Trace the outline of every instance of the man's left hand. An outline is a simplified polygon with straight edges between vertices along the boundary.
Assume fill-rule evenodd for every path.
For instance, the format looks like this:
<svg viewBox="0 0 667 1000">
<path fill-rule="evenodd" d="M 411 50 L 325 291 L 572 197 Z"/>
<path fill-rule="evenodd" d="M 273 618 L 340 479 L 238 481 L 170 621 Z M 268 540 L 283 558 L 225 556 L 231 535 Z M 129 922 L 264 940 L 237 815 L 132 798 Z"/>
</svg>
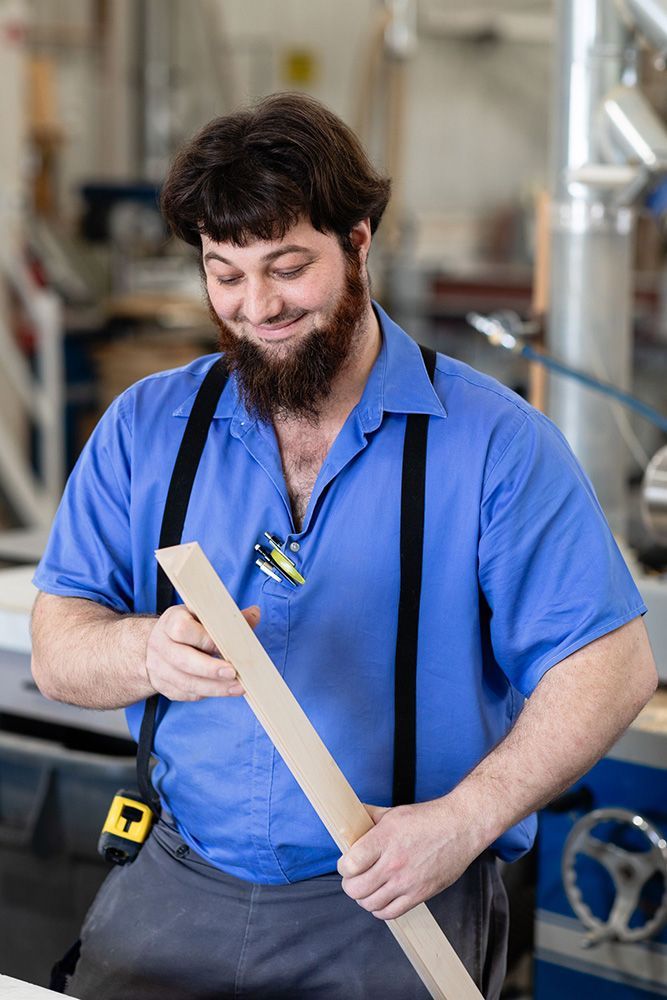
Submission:
<svg viewBox="0 0 667 1000">
<path fill-rule="evenodd" d="M 428 802 L 391 808 L 366 806 L 376 825 L 355 843 L 341 858 L 337 869 L 343 877 L 342 887 L 348 895 L 379 919 L 394 919 L 446 888 L 459 878 L 480 851 L 472 844 L 471 829 L 445 797 Z"/>
</svg>

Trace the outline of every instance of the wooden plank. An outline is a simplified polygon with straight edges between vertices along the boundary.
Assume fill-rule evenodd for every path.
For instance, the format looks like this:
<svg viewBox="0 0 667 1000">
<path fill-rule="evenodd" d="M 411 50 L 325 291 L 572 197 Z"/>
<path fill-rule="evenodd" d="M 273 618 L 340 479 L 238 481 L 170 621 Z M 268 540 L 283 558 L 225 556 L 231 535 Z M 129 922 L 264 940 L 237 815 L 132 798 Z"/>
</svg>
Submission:
<svg viewBox="0 0 667 1000">
<path fill-rule="evenodd" d="M 22 981 L 4 975 L 0 975 L 0 997 L 4 1000 L 45 1000 L 52 999 L 56 995 L 53 991 Z"/>
<path fill-rule="evenodd" d="M 548 192 L 540 191 L 537 196 L 535 206 L 535 254 L 533 272 L 532 314 L 535 319 L 545 320 L 549 306 L 550 233 L 550 220 L 551 202 Z M 538 362 L 531 361 L 529 365 L 529 403 L 543 412 L 546 412 L 548 382 L 547 381 L 547 369 Z M 532 341 L 541 347 L 544 343 L 544 337 L 540 334 L 539 341 Z"/>
<path fill-rule="evenodd" d="M 374 825 L 372 820 L 243 616 L 197 542 L 157 550 L 156 557 L 188 608 L 203 625 L 224 657 L 233 664 L 246 693 L 245 698 L 341 851 L 345 851 Z M 386 922 L 433 998 L 437 1000 L 481 1000 L 480 993 L 426 905 L 422 903 L 401 917 Z"/>
</svg>

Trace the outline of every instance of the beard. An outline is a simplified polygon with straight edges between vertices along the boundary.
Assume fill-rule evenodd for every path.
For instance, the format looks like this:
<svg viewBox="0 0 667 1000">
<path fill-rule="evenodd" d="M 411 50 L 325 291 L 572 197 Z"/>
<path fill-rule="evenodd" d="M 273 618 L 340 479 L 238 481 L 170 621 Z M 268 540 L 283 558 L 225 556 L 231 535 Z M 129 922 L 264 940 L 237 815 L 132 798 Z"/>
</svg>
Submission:
<svg viewBox="0 0 667 1000">
<path fill-rule="evenodd" d="M 229 371 L 236 375 L 240 396 L 248 413 L 266 422 L 292 417 L 316 424 L 321 414 L 322 405 L 330 395 L 334 382 L 354 355 L 359 341 L 358 332 L 366 316 L 369 289 L 362 276 L 362 265 L 357 252 L 345 252 L 344 288 L 330 318 L 322 326 L 313 328 L 294 349 L 283 354 L 270 347 L 259 345 L 236 333 L 215 313 L 209 299 L 209 312 L 219 332 L 218 343 Z M 288 313 L 283 313 L 274 319 L 277 324 L 293 317 Z"/>
</svg>

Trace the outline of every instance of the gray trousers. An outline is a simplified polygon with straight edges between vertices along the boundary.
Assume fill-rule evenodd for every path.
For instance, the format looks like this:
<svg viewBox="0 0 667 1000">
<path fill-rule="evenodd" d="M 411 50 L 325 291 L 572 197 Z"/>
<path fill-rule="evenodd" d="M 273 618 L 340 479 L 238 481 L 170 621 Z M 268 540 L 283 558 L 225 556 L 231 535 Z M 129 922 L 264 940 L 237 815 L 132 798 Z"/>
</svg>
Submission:
<svg viewBox="0 0 667 1000">
<path fill-rule="evenodd" d="M 336 872 L 287 886 L 245 883 L 218 870 L 185 845 L 173 826 L 161 819 L 131 865 L 113 868 L 88 912 L 81 933 L 81 956 L 65 992 L 82 1000 L 215 1000 L 320 998 L 330 1000 L 420 1000 L 430 996 L 388 929 L 343 892 Z M 488 853 L 477 860 L 454 885 L 427 903 L 487 1000 L 497 1000 L 504 977 L 508 923 L 506 894 L 494 860 Z"/>
</svg>

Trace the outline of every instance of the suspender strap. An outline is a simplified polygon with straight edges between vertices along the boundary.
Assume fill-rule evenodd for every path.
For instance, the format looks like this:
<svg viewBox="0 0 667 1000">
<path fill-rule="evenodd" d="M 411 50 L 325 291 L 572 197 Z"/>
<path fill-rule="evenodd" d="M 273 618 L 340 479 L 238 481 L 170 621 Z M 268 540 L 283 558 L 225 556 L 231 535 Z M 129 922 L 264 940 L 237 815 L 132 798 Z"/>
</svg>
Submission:
<svg viewBox="0 0 667 1000">
<path fill-rule="evenodd" d="M 185 428 L 173 471 L 167 495 L 159 540 L 159 548 L 180 544 L 191 492 L 215 410 L 228 378 L 222 359 L 218 359 L 209 369 L 199 389 Z M 156 712 L 160 696 L 156 694 L 146 700 L 140 731 L 137 754 L 137 781 L 142 798 L 159 815 L 160 804 L 150 780 L 150 761 L 156 724 Z M 156 613 L 160 615 L 175 602 L 174 588 L 162 569 L 158 564 L 156 586 Z"/>
<path fill-rule="evenodd" d="M 422 580 L 427 439 L 429 422 L 429 414 L 408 414 L 406 424 L 403 455 L 400 534 L 400 589 L 395 666 L 395 716 L 393 794 L 393 806 L 415 802 L 416 758 L 416 692 L 419 616 Z M 419 345 L 429 377 L 433 383 L 436 360 L 436 352 Z"/>
</svg>

